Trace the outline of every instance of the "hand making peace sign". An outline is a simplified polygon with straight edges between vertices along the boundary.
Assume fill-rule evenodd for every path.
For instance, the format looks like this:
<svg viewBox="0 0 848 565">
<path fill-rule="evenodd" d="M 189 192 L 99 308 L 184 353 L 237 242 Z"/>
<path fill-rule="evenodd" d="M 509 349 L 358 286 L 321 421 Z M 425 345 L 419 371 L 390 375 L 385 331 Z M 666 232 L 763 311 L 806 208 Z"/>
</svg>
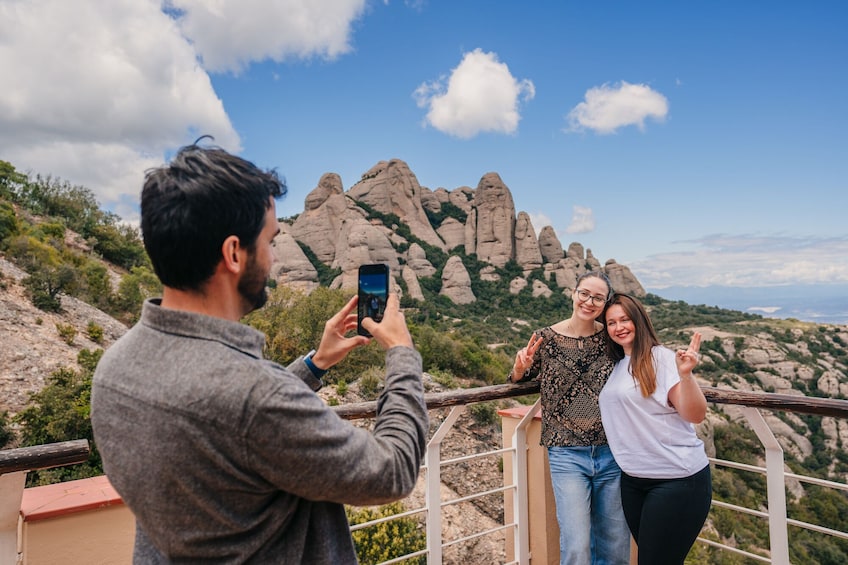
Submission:
<svg viewBox="0 0 848 565">
<path fill-rule="evenodd" d="M 527 345 L 517 352 L 513 368 L 513 377 L 516 381 L 522 377 L 526 371 L 532 364 L 535 355 L 543 341 L 542 337 L 533 332 Z"/>
<path fill-rule="evenodd" d="M 701 334 L 698 332 L 694 332 L 687 350 L 677 350 L 676 355 L 676 361 L 678 372 L 681 376 L 690 374 L 699 360 L 699 352 L 701 340 Z"/>
</svg>

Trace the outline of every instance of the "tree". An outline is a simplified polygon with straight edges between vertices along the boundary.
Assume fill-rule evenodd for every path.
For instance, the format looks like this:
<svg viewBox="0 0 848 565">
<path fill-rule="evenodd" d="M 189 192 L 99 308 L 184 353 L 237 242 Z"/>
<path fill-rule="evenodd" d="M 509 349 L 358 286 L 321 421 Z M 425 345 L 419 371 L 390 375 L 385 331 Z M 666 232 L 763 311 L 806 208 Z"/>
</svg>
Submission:
<svg viewBox="0 0 848 565">
<path fill-rule="evenodd" d="M 9 238 L 19 233 L 20 228 L 16 212 L 13 206 L 9 202 L 0 201 L 0 242 Z"/>
<path fill-rule="evenodd" d="M 15 201 L 21 186 L 27 182 L 27 178 L 24 174 L 17 172 L 12 164 L 0 159 L 0 198 L 3 198 Z"/>
<path fill-rule="evenodd" d="M 76 284 L 76 272 L 73 266 L 63 263 L 61 255 L 57 249 L 31 236 L 22 235 L 11 238 L 7 247 L 9 256 L 15 259 L 20 266 L 30 274 L 23 282 L 34 305 L 39 308 L 46 311 L 60 311 L 61 303 L 58 297 L 59 293 L 71 290 Z"/>
<path fill-rule="evenodd" d="M 125 275 L 121 280 L 114 301 L 114 312 L 121 319 L 127 323 L 132 324 L 138 320 L 144 300 L 161 294 L 162 286 L 157 276 L 149 269 L 143 266 L 138 266 L 131 269 L 129 274 Z"/>
<path fill-rule="evenodd" d="M 32 396 L 26 408 L 15 417 L 14 421 L 21 425 L 20 432 L 21 445 L 25 447 L 87 438 L 91 446 L 91 455 L 86 463 L 67 467 L 29 472 L 26 485 L 34 486 L 95 476 L 103 474 L 102 463 L 94 442 L 90 413 L 91 383 L 94 370 L 104 351 L 99 349 L 94 351 L 82 350 L 78 356 L 81 371 L 62 367 L 51 374 L 45 387 Z"/>
</svg>

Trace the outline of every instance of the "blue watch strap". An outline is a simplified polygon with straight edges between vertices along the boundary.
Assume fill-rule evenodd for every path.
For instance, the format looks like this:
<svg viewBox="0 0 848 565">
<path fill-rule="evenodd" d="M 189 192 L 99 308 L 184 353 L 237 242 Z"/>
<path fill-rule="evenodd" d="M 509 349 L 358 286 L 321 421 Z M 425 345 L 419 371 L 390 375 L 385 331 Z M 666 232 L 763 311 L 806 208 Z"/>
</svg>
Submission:
<svg viewBox="0 0 848 565">
<path fill-rule="evenodd" d="M 326 374 L 327 370 L 318 368 L 312 361 L 312 357 L 316 352 L 315 350 L 311 350 L 304 358 L 304 362 L 309 369 L 315 377 L 319 379 L 323 377 L 324 374 Z"/>
</svg>

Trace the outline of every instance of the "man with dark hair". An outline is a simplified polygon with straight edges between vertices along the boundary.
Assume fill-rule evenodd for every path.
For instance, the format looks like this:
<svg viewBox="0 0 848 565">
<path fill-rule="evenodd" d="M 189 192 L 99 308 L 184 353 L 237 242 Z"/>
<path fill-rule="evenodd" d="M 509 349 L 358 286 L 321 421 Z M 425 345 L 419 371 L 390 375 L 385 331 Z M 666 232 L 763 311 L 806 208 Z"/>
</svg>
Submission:
<svg viewBox="0 0 848 565">
<path fill-rule="evenodd" d="M 316 394 L 324 372 L 370 338 L 348 334 L 356 329 L 356 295 L 326 323 L 318 350 L 297 359 L 287 368 L 261 358 L 266 336 L 239 322 L 243 316 L 264 304 L 275 236 L 279 233 L 274 200 L 287 192 L 277 175 L 218 148 L 193 145 L 182 148 L 169 165 L 147 172 L 141 199 L 141 226 L 145 247 L 164 288 L 162 298 L 145 301 L 140 321 L 105 353 L 93 377 L 91 412 L 95 440 L 108 478 L 136 517 L 135 563 L 278 563 L 355 564 L 356 557 L 343 505 L 376 505 L 403 498 L 414 488 L 423 456 L 429 422 L 421 382 L 421 358 L 415 350 L 396 295 L 390 296 L 382 322 L 365 319 L 363 325 L 386 351 L 386 380 L 372 432 L 340 419 Z"/>
</svg>

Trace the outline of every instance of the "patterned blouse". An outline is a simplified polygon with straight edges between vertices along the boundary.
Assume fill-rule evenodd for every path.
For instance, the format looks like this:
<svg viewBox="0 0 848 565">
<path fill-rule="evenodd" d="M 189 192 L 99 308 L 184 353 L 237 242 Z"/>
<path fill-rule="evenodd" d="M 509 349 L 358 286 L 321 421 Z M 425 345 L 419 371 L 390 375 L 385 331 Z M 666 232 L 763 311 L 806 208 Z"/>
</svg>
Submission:
<svg viewBox="0 0 848 565">
<path fill-rule="evenodd" d="M 608 444 L 602 424 L 598 397 L 615 364 L 607 354 L 604 329 L 588 337 L 576 338 L 565 336 L 548 327 L 535 332 L 544 339 L 536 354 L 532 365 L 519 380 L 538 379 L 540 384 L 542 407 L 542 420 L 541 445 L 546 447 L 563 446 L 587 446 Z"/>
</svg>

